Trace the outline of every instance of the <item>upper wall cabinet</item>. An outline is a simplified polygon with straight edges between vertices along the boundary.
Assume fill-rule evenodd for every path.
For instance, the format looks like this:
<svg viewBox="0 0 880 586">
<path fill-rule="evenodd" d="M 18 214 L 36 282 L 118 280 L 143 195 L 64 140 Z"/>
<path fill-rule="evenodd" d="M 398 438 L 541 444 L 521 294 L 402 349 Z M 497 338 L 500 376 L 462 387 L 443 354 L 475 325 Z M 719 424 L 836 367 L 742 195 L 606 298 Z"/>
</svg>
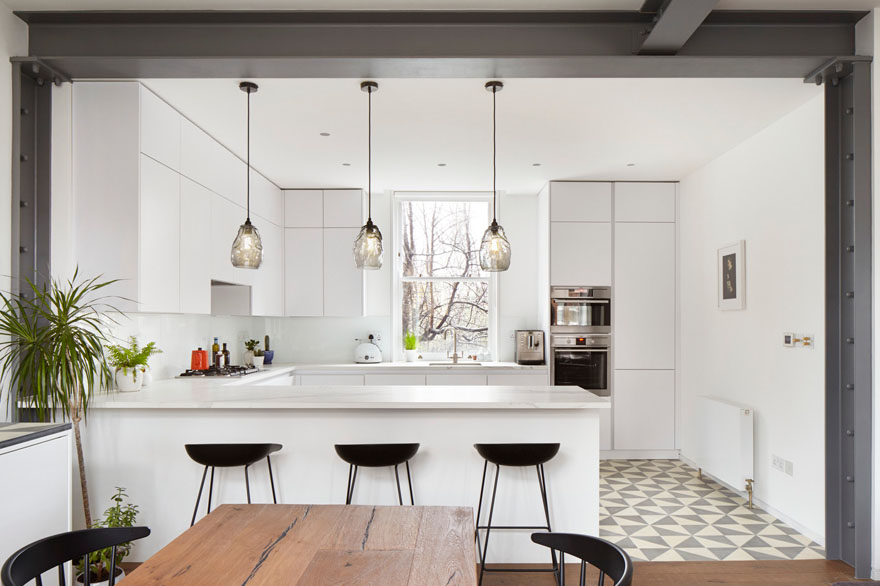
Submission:
<svg viewBox="0 0 880 586">
<path fill-rule="evenodd" d="M 141 158 L 140 211 L 139 217 L 140 249 L 139 277 L 140 289 L 140 312 L 180 312 L 180 175 L 175 171 L 143 154 Z"/>
<path fill-rule="evenodd" d="M 612 281 L 612 230 L 611 223 L 573 222 L 552 222 L 550 230 L 550 286 L 610 286 Z"/>
<path fill-rule="evenodd" d="M 336 190 L 323 190 L 323 227 L 328 228 L 359 228 L 364 224 L 363 211 L 363 191 L 359 189 L 340 189 Z"/>
<path fill-rule="evenodd" d="M 185 118 L 182 123 L 181 136 L 181 173 L 242 207 L 246 206 L 246 165 L 232 153 L 206 133 Z"/>
<path fill-rule="evenodd" d="M 675 222 L 676 210 L 675 198 L 676 192 L 676 183 L 654 183 L 640 182 L 628 183 L 616 183 L 614 188 L 615 218 L 616 222 Z"/>
<path fill-rule="evenodd" d="M 159 162 L 175 171 L 180 171 L 181 155 L 181 132 L 182 116 L 167 103 L 146 88 L 141 87 L 139 92 L 141 113 L 140 120 L 140 152 Z"/>
<path fill-rule="evenodd" d="M 284 194 L 285 202 L 285 228 L 323 228 L 323 190 L 286 190 Z"/>
<path fill-rule="evenodd" d="M 612 218 L 612 183 L 604 182 L 550 182 L 550 221 L 555 222 L 610 222 Z"/>
</svg>

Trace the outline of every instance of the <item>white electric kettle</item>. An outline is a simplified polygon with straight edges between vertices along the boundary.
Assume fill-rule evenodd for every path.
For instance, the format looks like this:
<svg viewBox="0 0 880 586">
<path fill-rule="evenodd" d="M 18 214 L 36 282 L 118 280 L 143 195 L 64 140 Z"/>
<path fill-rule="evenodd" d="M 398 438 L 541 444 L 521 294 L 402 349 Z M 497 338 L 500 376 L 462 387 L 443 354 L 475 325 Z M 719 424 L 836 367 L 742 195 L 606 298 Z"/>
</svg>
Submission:
<svg viewBox="0 0 880 586">
<path fill-rule="evenodd" d="M 367 340 L 357 339 L 356 341 L 360 342 L 356 347 L 354 353 L 354 363 L 378 363 L 382 362 L 382 354 L 380 348 L 374 343 L 374 337 L 371 333 Z"/>
</svg>

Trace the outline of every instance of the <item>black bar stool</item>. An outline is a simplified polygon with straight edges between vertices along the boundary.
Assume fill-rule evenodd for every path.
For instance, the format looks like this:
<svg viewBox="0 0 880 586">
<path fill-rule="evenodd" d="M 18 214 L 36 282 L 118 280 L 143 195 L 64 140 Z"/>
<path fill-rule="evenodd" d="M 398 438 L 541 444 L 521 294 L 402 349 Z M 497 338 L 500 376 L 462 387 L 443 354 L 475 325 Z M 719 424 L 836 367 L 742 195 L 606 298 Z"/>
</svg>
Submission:
<svg viewBox="0 0 880 586">
<path fill-rule="evenodd" d="M 409 460 L 414 457 L 420 446 L 417 442 L 407 444 L 336 444 L 335 449 L 340 458 L 350 465 L 346 499 L 346 505 L 350 505 L 353 497 L 358 467 L 389 467 L 393 466 L 397 484 L 399 504 L 403 505 L 398 466 L 405 463 L 410 495 L 411 505 L 414 505 L 412 483 L 409 464 Z"/>
<path fill-rule="evenodd" d="M 247 501 L 250 505 L 251 501 L 248 472 L 248 467 L 265 458 L 267 462 L 273 499 L 273 503 L 277 504 L 270 455 L 282 449 L 282 444 L 266 443 L 247 443 L 243 444 L 186 444 L 185 449 L 192 460 L 205 466 L 191 522 L 191 527 L 195 521 L 208 469 L 211 468 L 207 513 L 211 513 L 211 503 L 214 475 L 215 467 L 238 467 L 243 466 L 246 483 Z"/>
<path fill-rule="evenodd" d="M 507 444 L 474 444 L 475 449 L 485 459 L 477 515 L 477 523 L 475 537 L 477 544 L 480 567 L 479 584 L 482 584 L 484 572 L 553 572 L 556 576 L 557 583 L 559 583 L 559 569 L 555 551 L 551 549 L 552 568 L 546 569 L 496 568 L 486 569 L 485 564 L 489 538 L 491 530 L 514 530 L 541 529 L 552 532 L 550 520 L 546 484 L 543 465 L 558 454 L 560 443 L 511 443 Z M 546 526 L 504 526 L 492 525 L 493 514 L 498 481 L 501 466 L 520 467 L 535 466 L 537 473 L 539 486 L 546 522 Z M 487 525 L 480 525 L 481 512 L 488 465 L 491 461 L 496 467 L 488 521 Z M 479 532 L 482 528 L 486 530 L 485 540 L 481 545 Z"/>
</svg>

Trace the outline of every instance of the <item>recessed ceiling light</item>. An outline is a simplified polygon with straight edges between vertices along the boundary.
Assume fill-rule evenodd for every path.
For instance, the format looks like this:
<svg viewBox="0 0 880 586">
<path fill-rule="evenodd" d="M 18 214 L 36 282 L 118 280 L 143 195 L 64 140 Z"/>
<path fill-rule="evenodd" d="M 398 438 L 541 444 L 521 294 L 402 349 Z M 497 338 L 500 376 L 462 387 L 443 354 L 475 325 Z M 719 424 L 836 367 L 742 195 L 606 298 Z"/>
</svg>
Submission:
<svg viewBox="0 0 880 586">
<path fill-rule="evenodd" d="M 437 166 L 442 167 L 444 167 L 448 165 L 445 163 L 438 163 Z"/>
<path fill-rule="evenodd" d="M 342 163 L 342 166 L 348 167 L 352 165 L 349 163 Z"/>
<path fill-rule="evenodd" d="M 637 165 L 634 163 L 627 163 L 626 166 L 629 167 L 633 167 Z"/>
<path fill-rule="evenodd" d="M 319 136 L 326 137 L 330 136 L 330 133 L 328 132 L 321 132 Z"/>
<path fill-rule="evenodd" d="M 541 163 L 532 163 L 532 166 L 537 167 L 541 166 Z"/>
</svg>

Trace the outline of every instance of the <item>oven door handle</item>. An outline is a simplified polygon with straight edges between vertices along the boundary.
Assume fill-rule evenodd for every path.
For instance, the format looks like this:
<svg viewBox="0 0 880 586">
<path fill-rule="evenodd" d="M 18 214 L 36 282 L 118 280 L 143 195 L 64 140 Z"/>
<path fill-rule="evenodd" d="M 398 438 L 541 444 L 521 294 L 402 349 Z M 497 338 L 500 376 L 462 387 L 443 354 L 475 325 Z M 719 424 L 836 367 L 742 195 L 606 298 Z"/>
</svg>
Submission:
<svg viewBox="0 0 880 586">
<path fill-rule="evenodd" d="M 607 348 L 573 348 L 557 347 L 553 347 L 554 352 L 563 351 L 581 353 L 593 352 L 602 353 L 606 353 L 610 350 Z"/>
<path fill-rule="evenodd" d="M 555 298 L 551 298 L 551 301 L 558 302 L 563 302 L 570 303 L 579 302 L 585 304 L 609 304 L 611 300 L 605 299 L 588 299 L 580 298 L 560 297 Z"/>
</svg>

